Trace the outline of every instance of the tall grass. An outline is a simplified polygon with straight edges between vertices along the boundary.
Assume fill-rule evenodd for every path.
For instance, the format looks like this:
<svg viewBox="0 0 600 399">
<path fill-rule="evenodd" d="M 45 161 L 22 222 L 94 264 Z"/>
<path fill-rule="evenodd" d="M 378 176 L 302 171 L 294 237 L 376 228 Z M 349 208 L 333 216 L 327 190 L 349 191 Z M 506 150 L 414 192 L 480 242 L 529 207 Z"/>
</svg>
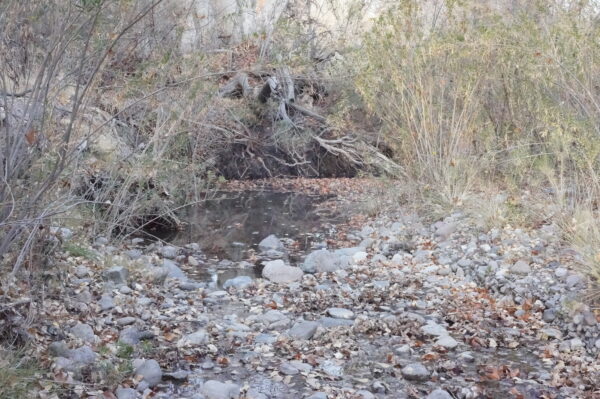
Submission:
<svg viewBox="0 0 600 399">
<path fill-rule="evenodd" d="M 512 1 L 510 8 L 473 0 L 437 2 L 432 11 L 430 2 L 406 0 L 379 19 L 375 27 L 364 39 L 363 46 L 351 62 L 356 93 L 372 117 L 380 122 L 382 134 L 394 145 L 396 156 L 405 168 L 408 177 L 421 188 L 430 187 L 450 207 L 460 203 L 469 192 L 483 183 L 522 189 L 540 189 L 549 192 L 568 220 L 577 220 L 576 215 L 587 214 L 586 228 L 577 223 L 578 234 L 572 235 L 565 226 L 565 234 L 582 248 L 594 249 L 597 258 L 599 180 L 600 162 L 600 33 L 599 10 L 594 1 L 563 2 L 559 1 Z M 587 270 L 592 277 L 598 278 L 598 265 Z"/>
</svg>

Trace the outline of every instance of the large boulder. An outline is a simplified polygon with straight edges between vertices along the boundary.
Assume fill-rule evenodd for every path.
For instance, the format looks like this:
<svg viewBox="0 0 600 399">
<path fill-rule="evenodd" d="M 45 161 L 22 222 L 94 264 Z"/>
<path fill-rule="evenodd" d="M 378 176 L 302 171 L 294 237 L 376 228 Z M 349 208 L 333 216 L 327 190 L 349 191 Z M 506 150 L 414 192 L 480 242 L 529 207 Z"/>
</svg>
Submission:
<svg viewBox="0 0 600 399">
<path fill-rule="evenodd" d="M 260 242 L 258 245 L 259 250 L 262 252 L 266 252 L 272 250 L 280 252 L 285 252 L 285 247 L 279 238 L 272 234 L 271 234 Z"/>
<path fill-rule="evenodd" d="M 272 282 L 279 283 L 289 283 L 301 280 L 304 273 L 300 268 L 289 266 L 285 264 L 282 260 L 274 260 L 266 263 L 262 271 L 262 276 Z"/>
</svg>

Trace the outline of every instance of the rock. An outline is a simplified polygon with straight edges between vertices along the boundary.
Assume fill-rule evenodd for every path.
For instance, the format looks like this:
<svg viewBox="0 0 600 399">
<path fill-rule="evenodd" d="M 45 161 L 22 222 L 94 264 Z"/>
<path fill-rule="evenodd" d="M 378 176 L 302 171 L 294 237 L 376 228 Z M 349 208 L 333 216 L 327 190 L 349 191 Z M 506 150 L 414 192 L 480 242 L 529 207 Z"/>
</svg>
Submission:
<svg viewBox="0 0 600 399">
<path fill-rule="evenodd" d="M 92 274 L 89 268 L 85 266 L 80 265 L 76 267 L 75 271 L 75 275 L 79 278 L 84 278 Z"/>
<path fill-rule="evenodd" d="M 173 372 L 169 373 L 164 373 L 163 377 L 168 378 L 178 381 L 186 381 L 191 373 L 189 371 L 183 370 Z"/>
<path fill-rule="evenodd" d="M 543 312 L 543 316 L 542 317 L 544 321 L 548 323 L 554 321 L 556 318 L 556 313 L 554 309 L 547 309 Z"/>
<path fill-rule="evenodd" d="M 63 341 L 57 341 L 51 343 L 48 348 L 48 352 L 49 352 L 51 356 L 58 357 L 68 357 L 70 350 L 66 343 Z"/>
<path fill-rule="evenodd" d="M 309 321 L 302 321 L 297 323 L 288 331 L 288 335 L 292 338 L 302 340 L 307 340 L 311 338 L 315 333 L 320 323 Z"/>
<path fill-rule="evenodd" d="M 262 252 L 266 252 L 272 250 L 280 252 L 285 252 L 285 247 L 283 243 L 279 239 L 279 238 L 272 234 L 262 240 L 258 245 L 259 250 Z"/>
<path fill-rule="evenodd" d="M 344 319 L 329 317 L 322 317 L 318 322 L 323 328 L 346 327 L 352 327 L 354 324 L 354 320 Z"/>
<path fill-rule="evenodd" d="M 356 395 L 358 395 L 359 399 L 376 399 L 375 395 L 369 391 L 365 390 L 360 390 L 356 392 Z"/>
<path fill-rule="evenodd" d="M 453 397 L 446 391 L 442 389 L 436 389 L 427 396 L 426 399 L 453 399 Z"/>
<path fill-rule="evenodd" d="M 328 397 L 326 393 L 322 392 L 317 392 L 315 393 L 305 399 L 328 399 Z"/>
<path fill-rule="evenodd" d="M 343 367 L 333 362 L 328 360 L 323 363 L 320 368 L 327 374 L 330 376 L 335 377 L 342 377 L 343 375 Z"/>
<path fill-rule="evenodd" d="M 450 336 L 442 336 L 437 340 L 436 345 L 443 347 L 447 349 L 453 349 L 457 347 L 458 343 L 455 339 Z"/>
<path fill-rule="evenodd" d="M 150 359 L 142 362 L 139 366 L 135 368 L 135 374 L 142 376 L 144 381 L 147 382 L 150 387 L 152 387 L 160 383 L 162 379 L 162 371 L 157 361 L 152 359 Z"/>
<path fill-rule="evenodd" d="M 223 288 L 226 289 L 231 287 L 233 288 L 240 289 L 244 289 L 252 285 L 253 281 L 251 277 L 247 276 L 239 276 L 228 280 L 223 284 Z"/>
<path fill-rule="evenodd" d="M 112 297 L 108 294 L 103 294 L 99 302 L 100 307 L 102 311 L 110 310 L 111 309 L 115 307 L 114 302 Z"/>
<path fill-rule="evenodd" d="M 223 383 L 219 381 L 213 380 L 209 380 L 202 385 L 200 392 L 208 399 L 238 399 L 240 394 L 240 386 L 230 383 Z"/>
<path fill-rule="evenodd" d="M 274 260 L 266 263 L 262 271 L 262 276 L 267 279 L 275 283 L 289 283 L 301 280 L 304 273 L 300 268 L 289 266 L 285 264 L 282 260 Z"/>
<path fill-rule="evenodd" d="M 137 397 L 137 393 L 134 389 L 130 388 L 117 388 L 116 392 L 117 399 L 136 399 Z"/>
<path fill-rule="evenodd" d="M 430 372 L 420 363 L 412 363 L 402 368 L 401 372 L 403 377 L 408 380 L 423 381 L 427 380 L 430 376 Z"/>
<path fill-rule="evenodd" d="M 118 285 L 127 284 L 128 270 L 123 267 L 119 266 L 114 266 L 104 272 L 104 279 L 114 284 Z"/>
<path fill-rule="evenodd" d="M 77 338 L 82 340 L 88 343 L 94 343 L 99 339 L 94 333 L 92 327 L 87 324 L 79 323 L 70 329 L 70 333 Z"/>
<path fill-rule="evenodd" d="M 121 326 L 125 326 L 130 325 L 135 323 L 137 319 L 134 317 L 122 317 L 124 318 L 120 318 L 115 321 L 117 325 Z"/>
<path fill-rule="evenodd" d="M 531 272 L 531 268 L 529 263 L 523 260 L 519 260 L 510 267 L 510 270 L 512 273 L 524 275 L 528 274 Z"/>
<path fill-rule="evenodd" d="M 92 364 L 97 360 L 97 354 L 88 346 L 83 346 L 76 349 L 70 350 L 68 354 L 68 358 L 73 362 L 78 365 L 83 365 L 81 366 Z"/>
<path fill-rule="evenodd" d="M 170 278 L 183 281 L 187 281 L 189 279 L 188 278 L 184 271 L 178 267 L 176 263 L 173 261 L 168 259 L 164 259 L 163 262 L 163 269 L 167 271 L 167 277 Z"/>
<path fill-rule="evenodd" d="M 555 270 L 554 274 L 555 272 L 556 277 L 561 278 L 561 279 L 566 277 L 568 274 L 568 270 L 565 268 L 559 267 Z"/>
<path fill-rule="evenodd" d="M 448 239 L 457 229 L 457 224 L 455 223 L 443 223 L 442 225 L 438 227 L 435 233 L 435 236 L 439 237 L 442 241 L 444 241 Z"/>
<path fill-rule="evenodd" d="M 119 342 L 129 345 L 133 346 L 138 344 L 142 337 L 142 333 L 135 327 L 129 327 L 122 330 L 119 336 Z"/>
<path fill-rule="evenodd" d="M 327 309 L 327 313 L 332 317 L 338 319 L 352 319 L 354 318 L 354 314 L 355 313 L 350 310 L 342 308 L 338 308 L 335 307 Z"/>
<path fill-rule="evenodd" d="M 566 278 L 565 283 L 566 284 L 568 288 L 573 288 L 582 283 L 583 283 L 584 279 L 582 275 L 576 274 L 571 274 Z"/>
<path fill-rule="evenodd" d="M 206 285 L 202 283 L 190 281 L 182 281 L 178 286 L 180 290 L 187 291 L 194 291 L 205 287 Z"/>
<path fill-rule="evenodd" d="M 582 340 L 578 338 L 574 338 L 570 340 L 570 346 L 571 350 L 577 350 L 583 348 L 584 348 L 584 344 Z"/>
<path fill-rule="evenodd" d="M 142 257 L 142 252 L 138 249 L 131 249 L 124 252 L 125 255 L 132 260 L 136 260 Z"/>
<path fill-rule="evenodd" d="M 358 263 L 366 260 L 368 256 L 367 252 L 361 251 L 360 252 L 356 252 L 352 257 L 353 261 Z"/>
<path fill-rule="evenodd" d="M 583 314 L 584 321 L 586 325 L 590 326 L 594 326 L 598 324 L 598 322 L 594 313 L 590 311 L 585 311 Z"/>
<path fill-rule="evenodd" d="M 279 370 L 282 374 L 287 375 L 295 375 L 300 373 L 300 372 L 297 368 L 286 362 L 287 363 L 283 363 L 279 366 Z"/>
<path fill-rule="evenodd" d="M 560 330 L 553 328 L 543 328 L 545 329 L 541 329 L 541 334 L 549 338 L 553 338 L 558 340 L 562 339 L 562 334 Z"/>
<path fill-rule="evenodd" d="M 340 257 L 332 252 L 325 249 L 310 252 L 300 267 L 304 272 L 311 273 L 333 272 L 343 267 Z"/>
<path fill-rule="evenodd" d="M 202 329 L 190 334 L 186 335 L 181 338 L 177 343 L 177 347 L 181 348 L 186 347 L 194 347 L 205 344 L 208 344 L 209 338 L 207 332 Z"/>
<path fill-rule="evenodd" d="M 421 330 L 424 334 L 428 335 L 441 337 L 449 335 L 448 331 L 442 326 L 433 321 L 429 320 L 426 325 L 422 326 Z"/>
<path fill-rule="evenodd" d="M 172 246 L 163 246 L 159 251 L 160 254 L 165 258 L 170 259 L 174 259 L 177 255 L 178 249 Z"/>
</svg>

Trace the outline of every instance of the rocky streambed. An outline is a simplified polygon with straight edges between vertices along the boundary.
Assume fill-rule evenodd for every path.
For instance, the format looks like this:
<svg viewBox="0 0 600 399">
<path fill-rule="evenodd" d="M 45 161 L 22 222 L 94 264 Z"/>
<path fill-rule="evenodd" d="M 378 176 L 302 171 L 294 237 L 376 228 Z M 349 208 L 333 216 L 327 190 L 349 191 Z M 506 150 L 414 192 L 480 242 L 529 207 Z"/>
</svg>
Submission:
<svg viewBox="0 0 600 399">
<path fill-rule="evenodd" d="M 137 239 L 117 249 L 103 239 L 96 240 L 87 257 L 63 256 L 60 283 L 68 295 L 48 300 L 43 310 L 45 322 L 30 333 L 37 344 L 35 356 L 46 359 L 52 371 L 47 378 L 63 386 L 57 395 L 55 385 L 41 386 L 42 395 L 63 397 L 232 399 L 319 398 L 596 398 L 600 391 L 600 327 L 598 314 L 581 301 L 587 280 L 573 269 L 578 254 L 560 245 L 552 225 L 529 231 L 507 228 L 481 232 L 466 215 L 454 214 L 435 224 L 427 224 L 411 213 L 400 213 L 375 218 L 345 233 L 343 242 L 324 241 L 298 255 L 296 242 L 267 234 L 247 260 L 211 260 L 196 242 L 177 246 L 146 245 Z M 209 263 L 217 269 L 253 270 L 249 273 L 234 273 L 225 281 L 203 278 L 196 270 Z"/>
</svg>

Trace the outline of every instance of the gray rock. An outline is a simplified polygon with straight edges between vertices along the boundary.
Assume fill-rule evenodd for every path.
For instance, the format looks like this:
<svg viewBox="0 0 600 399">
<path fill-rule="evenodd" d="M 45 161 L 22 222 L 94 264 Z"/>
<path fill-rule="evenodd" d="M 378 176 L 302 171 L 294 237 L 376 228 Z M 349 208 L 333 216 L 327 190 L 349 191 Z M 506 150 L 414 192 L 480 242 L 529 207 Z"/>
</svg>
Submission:
<svg viewBox="0 0 600 399">
<path fill-rule="evenodd" d="M 57 341 L 51 343 L 48 348 L 48 351 L 52 356 L 57 357 L 68 357 L 70 350 L 66 343 L 63 341 Z"/>
<path fill-rule="evenodd" d="M 315 393 L 305 399 L 328 399 L 328 397 L 326 393 L 322 392 L 317 392 Z"/>
<path fill-rule="evenodd" d="M 189 281 L 182 281 L 178 286 L 178 288 L 184 291 L 193 291 L 197 290 L 206 286 L 204 283 Z"/>
<path fill-rule="evenodd" d="M 566 278 L 565 282 L 568 288 L 573 288 L 582 283 L 583 283 L 584 279 L 582 275 L 576 274 L 571 274 Z"/>
<path fill-rule="evenodd" d="M 262 276 L 267 279 L 273 282 L 278 283 L 289 283 L 301 280 L 304 273 L 300 268 L 289 266 L 285 264 L 282 260 L 274 260 L 266 263 L 262 271 Z"/>
<path fill-rule="evenodd" d="M 584 321 L 586 325 L 590 326 L 594 326 L 598 324 L 598 322 L 594 313 L 590 311 L 585 311 L 583 314 Z"/>
<path fill-rule="evenodd" d="M 207 332 L 203 328 L 193 333 L 184 336 L 177 342 L 177 347 L 194 347 L 208 343 L 209 339 Z"/>
<path fill-rule="evenodd" d="M 321 366 L 320 368 L 327 374 L 333 377 L 342 377 L 343 373 L 343 367 L 337 364 L 332 361 L 325 361 Z"/>
<path fill-rule="evenodd" d="M 420 381 L 424 381 L 430 378 L 430 373 L 425 366 L 420 363 L 412 363 L 402 368 L 401 372 L 403 377 L 408 380 Z"/>
<path fill-rule="evenodd" d="M 91 275 L 91 272 L 89 268 L 85 266 L 81 265 L 80 265 L 76 267 L 75 271 L 75 275 L 79 278 L 83 278 L 88 276 Z"/>
<path fill-rule="evenodd" d="M 244 289 L 252 285 L 253 281 L 251 277 L 247 276 L 239 276 L 228 280 L 223 284 L 223 288 L 226 289 L 231 287 L 233 288 L 240 289 Z"/>
<path fill-rule="evenodd" d="M 207 399 L 238 399 L 240 395 L 240 386 L 230 383 L 223 383 L 219 381 L 213 380 L 209 380 L 202 385 L 201 392 Z"/>
<path fill-rule="evenodd" d="M 177 255 L 178 249 L 172 246 L 164 246 L 159 251 L 161 255 L 165 258 L 170 259 L 174 259 Z"/>
<path fill-rule="evenodd" d="M 150 360 L 145 360 L 142 364 L 135 368 L 135 374 L 142 376 L 144 381 L 151 387 L 152 387 L 160 383 L 162 379 L 162 371 L 157 361 L 152 359 L 148 359 Z"/>
<path fill-rule="evenodd" d="M 561 279 L 566 277 L 568 275 L 568 271 L 567 269 L 562 267 L 558 267 L 555 271 L 554 274 L 555 272 L 556 277 L 561 278 Z"/>
<path fill-rule="evenodd" d="M 524 275 L 528 274 L 531 272 L 531 268 L 529 263 L 523 260 L 520 260 L 516 262 L 509 268 L 512 273 Z"/>
<path fill-rule="evenodd" d="M 167 272 L 167 277 L 170 278 L 183 281 L 187 281 L 189 279 L 188 278 L 184 271 L 180 268 L 177 265 L 174 261 L 168 259 L 164 259 L 163 262 L 163 266 L 162 266 Z"/>
<path fill-rule="evenodd" d="M 182 381 L 187 380 L 190 374 L 192 374 L 188 371 L 184 370 L 179 370 L 177 371 L 168 373 L 164 373 L 163 377 L 168 378 L 178 381 Z"/>
<path fill-rule="evenodd" d="M 355 393 L 360 396 L 358 397 L 361 399 L 374 399 L 376 398 L 374 394 L 369 391 L 365 390 L 360 390 Z"/>
<path fill-rule="evenodd" d="M 342 319 L 335 318 L 329 317 L 323 317 L 317 322 L 324 328 L 344 327 L 352 327 L 354 324 L 354 320 Z"/>
<path fill-rule="evenodd" d="M 554 321 L 556 318 L 556 311 L 553 309 L 546 309 L 543 313 L 543 320 L 548 323 Z"/>
<path fill-rule="evenodd" d="M 453 399 L 453 397 L 446 391 L 442 389 L 436 389 L 427 396 L 426 399 Z"/>
<path fill-rule="evenodd" d="M 442 223 L 437 229 L 434 235 L 438 237 L 442 240 L 447 240 L 457 229 L 457 224 L 455 223 Z"/>
<path fill-rule="evenodd" d="M 453 349 L 457 347 L 458 343 L 455 339 L 450 336 L 442 336 L 437 340 L 436 345 L 443 347 L 447 349 Z"/>
<path fill-rule="evenodd" d="M 279 370 L 282 374 L 287 375 L 295 375 L 300 373 L 300 370 L 299 370 L 288 362 L 284 362 L 286 363 L 282 363 L 279 367 Z"/>
<path fill-rule="evenodd" d="M 136 399 L 137 397 L 137 393 L 134 389 L 130 388 L 117 388 L 116 392 L 117 399 Z"/>
<path fill-rule="evenodd" d="M 79 323 L 70 329 L 70 333 L 77 338 L 82 340 L 88 343 L 95 343 L 98 339 L 94 333 L 92 327 L 87 324 Z"/>
<path fill-rule="evenodd" d="M 562 339 L 562 334 L 560 330 L 553 328 L 545 328 L 541 330 L 542 335 L 547 336 L 545 337 L 557 339 L 559 340 Z"/>
<path fill-rule="evenodd" d="M 279 238 L 272 234 L 262 240 L 258 245 L 259 250 L 262 252 L 266 252 L 270 250 L 281 252 L 285 252 L 285 247 L 283 243 L 279 239 Z"/>
<path fill-rule="evenodd" d="M 343 268 L 342 262 L 340 256 L 332 252 L 325 249 L 310 252 L 300 267 L 302 270 L 308 273 L 312 273 L 333 272 L 342 268 Z"/>
<path fill-rule="evenodd" d="M 75 349 L 69 351 L 68 356 L 69 359 L 76 364 L 81 365 L 86 365 L 93 364 L 97 358 L 97 354 L 88 346 L 82 346 L 82 347 Z"/>
<path fill-rule="evenodd" d="M 119 341 L 125 344 L 134 346 L 138 344 L 142 338 L 142 333 L 135 327 L 127 327 L 121 331 L 119 337 Z"/>
<path fill-rule="evenodd" d="M 353 319 L 354 317 L 354 312 L 348 309 L 332 307 L 327 310 L 327 313 L 332 317 L 338 319 Z"/>
<path fill-rule="evenodd" d="M 302 340 L 307 340 L 311 338 L 315 333 L 320 323 L 309 321 L 302 321 L 297 323 L 288 331 L 288 335 L 292 338 Z"/>
<path fill-rule="evenodd" d="M 128 276 L 128 270 L 123 267 L 119 266 L 114 266 L 104 272 L 104 279 L 117 285 L 126 284 Z"/>
<path fill-rule="evenodd" d="M 433 321 L 429 320 L 426 325 L 422 326 L 421 330 L 424 334 L 432 336 L 436 336 L 441 337 L 449 335 L 448 331 L 442 326 Z"/>
<path fill-rule="evenodd" d="M 117 325 L 121 326 L 125 326 L 130 325 L 135 323 L 137 319 L 134 317 L 122 317 L 124 318 L 120 318 L 115 321 Z"/>
<path fill-rule="evenodd" d="M 100 307 L 102 311 L 110 310 L 111 309 L 115 307 L 114 302 L 112 297 L 108 294 L 103 294 L 99 302 Z"/>
<path fill-rule="evenodd" d="M 131 249 L 124 252 L 124 254 L 132 260 L 136 260 L 142 257 L 142 252 L 138 249 Z"/>
</svg>

